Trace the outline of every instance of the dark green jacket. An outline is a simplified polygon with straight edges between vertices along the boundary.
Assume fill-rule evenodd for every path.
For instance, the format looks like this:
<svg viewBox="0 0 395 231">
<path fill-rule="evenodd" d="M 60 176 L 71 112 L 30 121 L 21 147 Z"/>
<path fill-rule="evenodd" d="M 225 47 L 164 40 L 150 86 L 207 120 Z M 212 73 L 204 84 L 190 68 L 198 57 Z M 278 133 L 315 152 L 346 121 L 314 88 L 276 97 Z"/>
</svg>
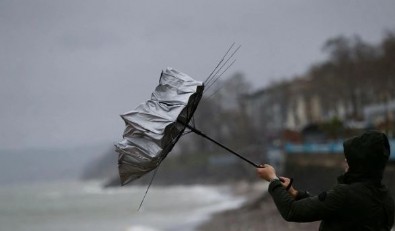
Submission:
<svg viewBox="0 0 395 231">
<path fill-rule="evenodd" d="M 310 196 L 306 193 L 299 193 L 298 198 L 294 200 L 282 186 L 280 181 L 274 181 L 269 186 L 269 190 L 280 213 L 285 220 L 297 222 L 309 222 L 322 220 L 319 230 L 325 231 L 334 230 L 345 230 L 349 231 L 368 230 L 390 230 L 394 222 L 394 202 L 384 186 L 378 186 L 370 182 L 361 182 L 349 184 L 338 184 L 330 190 L 317 196 Z"/>
<path fill-rule="evenodd" d="M 348 171 L 343 175 L 338 178 L 338 184 L 330 190 L 322 193 L 317 196 L 310 196 L 306 193 L 299 193 L 296 199 L 292 198 L 281 184 L 281 181 L 274 181 L 269 186 L 269 191 L 273 198 L 277 207 L 281 214 L 287 221 L 306 222 L 322 220 L 319 230 L 326 231 L 338 230 L 357 231 L 361 230 L 378 231 L 390 230 L 394 223 L 394 203 L 393 199 L 385 186 L 381 184 L 384 170 L 390 154 L 390 147 L 387 136 L 383 133 L 376 131 L 370 131 L 347 140 L 343 143 L 344 151 L 349 167 Z"/>
</svg>

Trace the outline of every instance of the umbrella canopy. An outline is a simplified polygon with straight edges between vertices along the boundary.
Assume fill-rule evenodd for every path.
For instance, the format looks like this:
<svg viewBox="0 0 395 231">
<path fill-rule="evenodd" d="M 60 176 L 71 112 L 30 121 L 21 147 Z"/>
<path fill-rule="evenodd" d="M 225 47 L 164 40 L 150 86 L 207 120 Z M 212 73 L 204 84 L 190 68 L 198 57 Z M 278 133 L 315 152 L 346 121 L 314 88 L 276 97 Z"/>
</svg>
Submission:
<svg viewBox="0 0 395 231">
<path fill-rule="evenodd" d="M 116 150 L 119 154 L 118 163 L 119 173 L 122 186 L 157 168 L 172 149 L 178 140 L 184 133 L 185 127 L 197 134 L 223 148 L 256 168 L 262 166 L 253 162 L 208 136 L 189 123 L 202 97 L 206 85 L 206 90 L 215 84 L 217 81 L 236 60 L 227 65 L 234 55 L 239 50 L 240 46 L 231 52 L 235 44 L 234 42 L 204 82 L 197 81 L 187 75 L 172 68 L 168 68 L 162 72 L 157 86 L 150 99 L 139 105 L 136 109 L 121 115 L 125 123 L 126 127 L 123 134 L 123 140 L 116 144 Z"/>
<path fill-rule="evenodd" d="M 158 167 L 161 162 L 172 149 L 184 131 L 186 126 L 191 119 L 203 94 L 204 86 L 203 82 L 197 81 L 185 74 L 171 68 L 168 68 L 161 73 L 158 86 L 152 94 L 150 99 L 139 105 L 136 109 L 123 114 L 121 116 L 125 123 L 126 127 L 123 134 L 123 140 L 116 144 L 116 150 L 119 154 L 118 163 L 119 173 L 122 185 L 126 184 L 140 177 Z"/>
</svg>

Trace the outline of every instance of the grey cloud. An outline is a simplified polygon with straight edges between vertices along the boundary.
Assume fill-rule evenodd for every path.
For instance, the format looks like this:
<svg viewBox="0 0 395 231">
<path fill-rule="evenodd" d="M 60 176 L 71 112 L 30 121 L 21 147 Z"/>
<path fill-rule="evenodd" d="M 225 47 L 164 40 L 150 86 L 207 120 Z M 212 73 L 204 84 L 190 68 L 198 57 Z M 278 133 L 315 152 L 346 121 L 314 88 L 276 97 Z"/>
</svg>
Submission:
<svg viewBox="0 0 395 231">
<path fill-rule="evenodd" d="M 341 34 L 347 35 L 360 34 L 363 39 L 373 42 L 380 40 L 383 30 L 395 27 L 394 1 L 315 1 L 309 0 L 297 1 L 264 1 L 260 0 L 242 1 L 233 0 L 197 1 L 92 1 L 54 1 L 50 0 L 24 1 L 12 1 L 2 0 L 0 4 L 0 133 L 0 148 L 14 148 L 16 141 L 20 147 L 77 145 L 116 140 L 121 136 L 123 125 L 118 115 L 134 107 L 148 98 L 158 80 L 160 71 L 168 66 L 174 67 L 198 79 L 203 80 L 229 45 L 234 41 L 242 45 L 235 64 L 229 72 L 242 71 L 254 86 L 262 87 L 275 78 L 301 73 L 312 63 L 324 57 L 319 48 L 327 38 Z"/>
</svg>

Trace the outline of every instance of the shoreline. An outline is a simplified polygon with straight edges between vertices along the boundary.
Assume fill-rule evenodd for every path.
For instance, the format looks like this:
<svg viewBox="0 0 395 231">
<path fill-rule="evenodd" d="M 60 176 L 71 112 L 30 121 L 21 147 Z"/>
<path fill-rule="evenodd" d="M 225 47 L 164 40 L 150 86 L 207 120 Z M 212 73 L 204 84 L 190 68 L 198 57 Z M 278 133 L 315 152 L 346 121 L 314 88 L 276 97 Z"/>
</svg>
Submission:
<svg viewBox="0 0 395 231">
<path fill-rule="evenodd" d="M 291 231 L 318 230 L 319 222 L 305 223 L 286 222 L 278 212 L 274 203 L 267 191 L 268 186 L 268 182 L 256 182 L 252 183 L 244 182 L 238 182 L 231 186 L 233 191 L 232 193 L 236 196 L 244 196 L 247 200 L 239 207 L 234 209 L 230 209 L 211 214 L 210 219 L 197 226 L 196 231 L 243 231 L 247 230 L 252 231 L 264 230 Z"/>
</svg>

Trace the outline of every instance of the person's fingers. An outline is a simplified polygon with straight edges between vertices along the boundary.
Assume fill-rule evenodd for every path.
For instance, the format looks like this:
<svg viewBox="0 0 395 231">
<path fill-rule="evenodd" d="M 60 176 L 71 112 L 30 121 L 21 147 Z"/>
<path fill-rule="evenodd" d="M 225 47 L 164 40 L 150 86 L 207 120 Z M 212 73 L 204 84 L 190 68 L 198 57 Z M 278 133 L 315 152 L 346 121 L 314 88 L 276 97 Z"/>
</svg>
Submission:
<svg viewBox="0 0 395 231">
<path fill-rule="evenodd" d="M 290 179 L 289 178 L 280 176 L 279 178 L 281 182 L 281 183 L 283 186 L 284 187 L 288 187 L 290 184 Z"/>
<path fill-rule="evenodd" d="M 285 182 L 289 182 L 289 178 L 283 177 L 281 176 L 279 177 L 280 181 Z"/>
<path fill-rule="evenodd" d="M 289 191 L 289 190 L 292 186 L 293 180 L 293 178 L 291 178 L 290 177 L 288 186 L 286 186 L 286 190 Z"/>
</svg>

